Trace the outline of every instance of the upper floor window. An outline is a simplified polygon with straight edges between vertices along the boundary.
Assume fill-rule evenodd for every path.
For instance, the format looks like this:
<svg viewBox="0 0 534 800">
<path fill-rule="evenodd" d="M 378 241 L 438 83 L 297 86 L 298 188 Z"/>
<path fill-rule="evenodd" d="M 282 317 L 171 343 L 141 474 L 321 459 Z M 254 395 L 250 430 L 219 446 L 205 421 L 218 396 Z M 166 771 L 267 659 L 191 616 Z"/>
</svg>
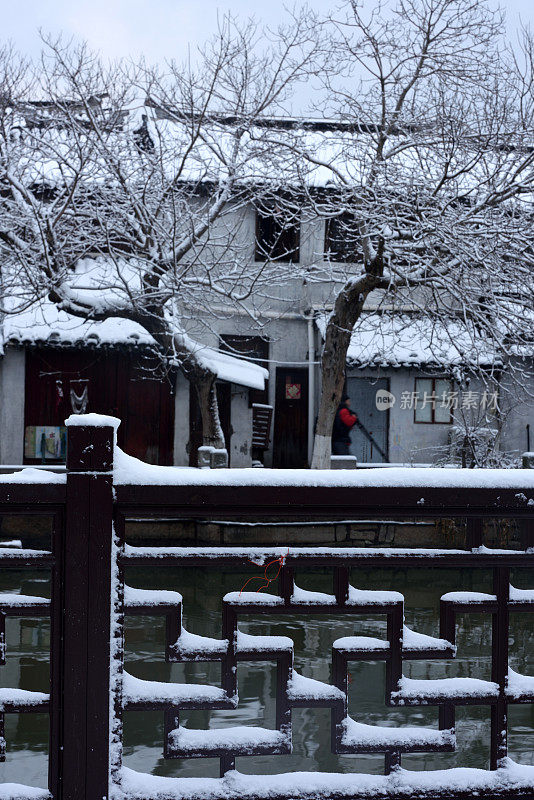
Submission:
<svg viewBox="0 0 534 800">
<path fill-rule="evenodd" d="M 414 422 L 419 423 L 435 423 L 448 424 L 452 423 L 452 412 L 455 394 L 452 381 L 448 379 L 436 378 L 415 378 L 415 399 Z"/>
<path fill-rule="evenodd" d="M 256 214 L 256 238 L 255 261 L 260 262 L 266 260 L 288 262 L 298 262 L 300 257 L 300 209 L 288 203 L 280 202 L 272 202 L 258 207 Z"/>
<path fill-rule="evenodd" d="M 353 214 L 346 212 L 334 217 L 330 218 L 326 220 L 325 231 L 325 241 L 324 250 L 326 259 L 335 262 L 354 263 L 362 260 L 362 252 L 359 238 L 359 234 Z"/>
</svg>

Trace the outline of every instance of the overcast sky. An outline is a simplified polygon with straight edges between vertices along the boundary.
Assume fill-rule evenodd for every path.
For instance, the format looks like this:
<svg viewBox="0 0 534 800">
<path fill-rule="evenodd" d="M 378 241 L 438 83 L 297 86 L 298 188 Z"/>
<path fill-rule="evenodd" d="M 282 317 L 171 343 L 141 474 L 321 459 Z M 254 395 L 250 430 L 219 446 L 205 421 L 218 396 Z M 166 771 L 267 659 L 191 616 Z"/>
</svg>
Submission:
<svg viewBox="0 0 534 800">
<path fill-rule="evenodd" d="M 38 29 L 55 34 L 60 32 L 86 41 L 105 56 L 136 56 L 143 53 L 149 61 L 159 61 L 168 58 L 180 59 L 186 55 L 188 45 L 194 46 L 204 40 L 215 28 L 218 12 L 223 14 L 230 9 L 234 14 L 245 17 L 251 15 L 272 26 L 285 17 L 284 6 L 293 4 L 292 0 L 234 0 L 230 3 L 206 0 L 22 0 L 18 2 L 2 1 L 2 40 L 10 39 L 21 52 L 34 56 L 40 49 Z M 506 0 L 505 4 L 511 32 L 519 20 L 519 16 L 534 28 L 534 3 L 530 0 Z M 308 5 L 323 12 L 335 6 L 337 0 L 309 0 Z"/>
</svg>

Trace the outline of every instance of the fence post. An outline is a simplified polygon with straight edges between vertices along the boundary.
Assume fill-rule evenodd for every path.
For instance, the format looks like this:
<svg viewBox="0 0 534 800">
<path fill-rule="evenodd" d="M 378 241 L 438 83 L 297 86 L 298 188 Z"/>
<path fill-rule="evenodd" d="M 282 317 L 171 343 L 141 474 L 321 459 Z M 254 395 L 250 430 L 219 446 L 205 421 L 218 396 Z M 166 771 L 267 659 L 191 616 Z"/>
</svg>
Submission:
<svg viewBox="0 0 534 800">
<path fill-rule="evenodd" d="M 60 717 L 60 800 L 107 800 L 109 789 L 109 732 L 111 572 L 113 501 L 113 486 L 112 475 L 114 434 L 119 422 L 113 418 L 92 414 L 71 416 L 68 420 L 66 520 L 62 562 L 62 648 L 60 669 L 62 690 Z"/>
</svg>

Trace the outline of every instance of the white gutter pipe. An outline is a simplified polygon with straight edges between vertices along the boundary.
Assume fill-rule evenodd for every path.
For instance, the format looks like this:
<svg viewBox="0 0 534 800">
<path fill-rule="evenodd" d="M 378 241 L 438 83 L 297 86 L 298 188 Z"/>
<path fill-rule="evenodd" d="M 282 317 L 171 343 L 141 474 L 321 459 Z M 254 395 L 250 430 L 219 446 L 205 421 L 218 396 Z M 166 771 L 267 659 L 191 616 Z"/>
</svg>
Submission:
<svg viewBox="0 0 534 800">
<path fill-rule="evenodd" d="M 314 316 L 312 312 L 307 318 L 308 326 L 308 421 L 308 464 L 311 465 L 313 452 L 314 436 L 315 404 L 315 367 L 314 326 Z"/>
</svg>

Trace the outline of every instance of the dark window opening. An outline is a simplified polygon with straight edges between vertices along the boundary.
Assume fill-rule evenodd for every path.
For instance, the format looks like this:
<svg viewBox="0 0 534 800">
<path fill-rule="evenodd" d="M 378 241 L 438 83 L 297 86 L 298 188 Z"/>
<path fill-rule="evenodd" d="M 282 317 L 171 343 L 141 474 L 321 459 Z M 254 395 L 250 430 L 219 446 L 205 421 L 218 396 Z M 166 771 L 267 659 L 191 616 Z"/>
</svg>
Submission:
<svg viewBox="0 0 534 800">
<path fill-rule="evenodd" d="M 352 263 L 361 262 L 363 258 L 359 234 L 354 216 L 347 212 L 338 216 L 327 219 L 325 227 L 325 258 L 334 262 Z"/>
<path fill-rule="evenodd" d="M 256 238 L 255 261 L 276 260 L 286 262 L 298 262 L 300 257 L 300 209 L 291 208 L 287 206 L 274 204 L 257 209 L 256 216 Z"/>
</svg>

